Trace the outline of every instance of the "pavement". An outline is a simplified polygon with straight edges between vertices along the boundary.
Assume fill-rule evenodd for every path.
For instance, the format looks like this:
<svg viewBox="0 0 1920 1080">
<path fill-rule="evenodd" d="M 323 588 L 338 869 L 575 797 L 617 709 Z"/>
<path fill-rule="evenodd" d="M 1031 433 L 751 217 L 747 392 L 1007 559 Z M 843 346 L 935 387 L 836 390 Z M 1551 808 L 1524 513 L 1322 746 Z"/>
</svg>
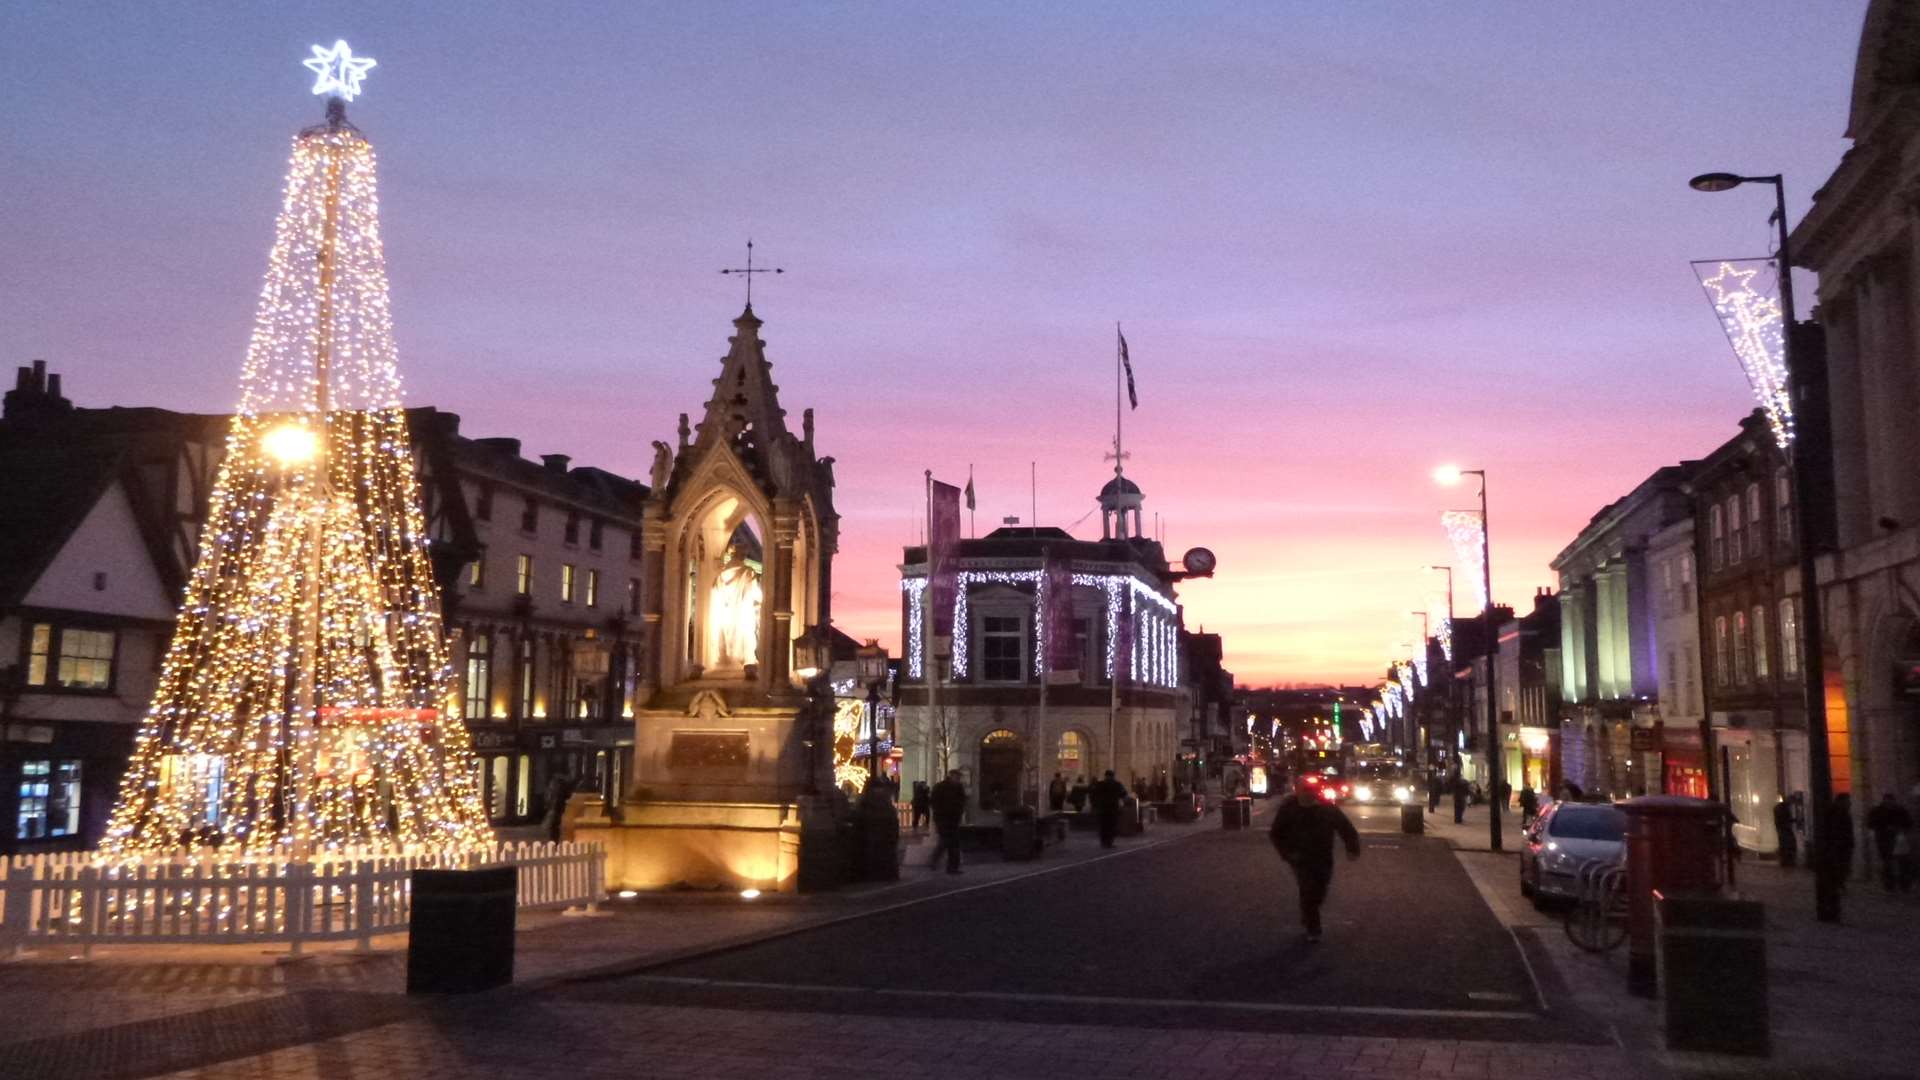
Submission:
<svg viewBox="0 0 1920 1080">
<path fill-rule="evenodd" d="M 370 955 L 330 949 L 294 963 L 263 949 L 98 949 L 90 962 L 39 954 L 0 967 L 0 1077 L 44 1077 L 834 1077 L 861 1069 L 905 1077 L 1326 1077 L 1868 1076 L 1913 1074 L 1892 1049 L 1916 1012 L 1913 903 L 1872 898 L 1858 885 L 1842 928 L 1796 917 L 1800 883 L 1770 867 L 1740 880 L 1782 914 L 1773 920 L 1776 1056 L 1770 1063 L 1665 1054 L 1655 1004 L 1625 994 L 1624 953 L 1592 958 L 1568 945 L 1555 919 L 1517 898 L 1514 856 L 1485 851 L 1485 818 L 1436 822 L 1425 837 L 1399 835 L 1397 813 L 1355 810 L 1366 844 L 1362 861 L 1338 868 L 1324 944 L 1307 947 L 1296 932 L 1292 883 L 1258 830 L 1228 833 L 1216 819 L 1158 827 L 1107 852 L 1082 833 L 1036 862 L 973 861 L 955 878 L 911 862 L 900 881 L 809 897 L 666 894 L 611 904 L 595 917 L 523 916 L 512 988 L 460 998 L 406 997 L 402 939 L 385 939 Z"/>
</svg>

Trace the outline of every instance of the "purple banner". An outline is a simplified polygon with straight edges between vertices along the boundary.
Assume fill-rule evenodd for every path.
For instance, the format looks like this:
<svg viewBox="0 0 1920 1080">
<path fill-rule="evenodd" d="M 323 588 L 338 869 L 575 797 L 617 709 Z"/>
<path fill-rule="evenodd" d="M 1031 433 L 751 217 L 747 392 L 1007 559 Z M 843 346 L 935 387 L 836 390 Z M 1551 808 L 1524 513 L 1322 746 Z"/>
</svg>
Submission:
<svg viewBox="0 0 1920 1080">
<path fill-rule="evenodd" d="M 953 621 L 957 594 L 958 562 L 957 544 L 960 538 L 960 488 L 936 481 L 930 481 L 928 518 L 929 602 L 932 606 L 933 632 L 935 636 L 950 636 L 953 632 Z"/>
<path fill-rule="evenodd" d="M 1047 665 L 1049 670 L 1067 672 L 1078 671 L 1082 661 L 1079 645 L 1074 635 L 1074 614 L 1072 600 L 1072 575 L 1070 561 L 1063 557 L 1054 557 L 1050 551 L 1045 564 L 1043 587 L 1045 591 L 1044 602 L 1047 615 Z"/>
</svg>

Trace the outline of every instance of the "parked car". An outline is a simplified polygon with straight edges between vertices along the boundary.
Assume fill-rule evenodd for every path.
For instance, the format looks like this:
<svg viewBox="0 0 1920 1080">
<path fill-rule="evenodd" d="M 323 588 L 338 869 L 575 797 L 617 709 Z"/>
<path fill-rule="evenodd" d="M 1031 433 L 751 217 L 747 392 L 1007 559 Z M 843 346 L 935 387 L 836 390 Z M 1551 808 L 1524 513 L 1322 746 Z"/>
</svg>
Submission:
<svg viewBox="0 0 1920 1080">
<path fill-rule="evenodd" d="M 1577 875 L 1582 864 L 1591 859 L 1618 863 L 1625 859 L 1626 815 L 1612 804 L 1564 802 L 1549 803 L 1524 834 L 1519 863 L 1520 892 L 1538 904 L 1549 899 L 1575 899 Z"/>
</svg>

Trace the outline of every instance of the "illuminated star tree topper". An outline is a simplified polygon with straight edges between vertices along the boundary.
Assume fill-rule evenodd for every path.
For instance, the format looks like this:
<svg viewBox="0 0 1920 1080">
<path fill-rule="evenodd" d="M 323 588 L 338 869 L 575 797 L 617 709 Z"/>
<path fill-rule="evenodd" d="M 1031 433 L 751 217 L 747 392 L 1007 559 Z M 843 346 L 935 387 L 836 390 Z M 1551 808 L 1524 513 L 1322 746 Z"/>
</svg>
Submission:
<svg viewBox="0 0 1920 1080">
<path fill-rule="evenodd" d="M 1794 421 L 1785 353 L 1785 325 L 1778 297 L 1766 295 L 1752 285 L 1762 266 L 1777 269 L 1772 260 L 1711 260 L 1693 263 L 1695 272 L 1747 377 L 1755 397 L 1766 414 L 1778 445 L 1788 449 L 1794 437 Z M 1752 269 L 1741 269 L 1737 263 L 1758 264 Z"/>
<path fill-rule="evenodd" d="M 361 82 L 369 70 L 378 63 L 370 57 L 355 57 L 348 43 L 338 39 L 331 49 L 320 45 L 311 46 L 313 56 L 303 62 L 303 66 L 315 72 L 317 77 L 312 90 L 312 94 L 337 96 L 347 101 L 353 100 L 361 91 Z"/>
</svg>

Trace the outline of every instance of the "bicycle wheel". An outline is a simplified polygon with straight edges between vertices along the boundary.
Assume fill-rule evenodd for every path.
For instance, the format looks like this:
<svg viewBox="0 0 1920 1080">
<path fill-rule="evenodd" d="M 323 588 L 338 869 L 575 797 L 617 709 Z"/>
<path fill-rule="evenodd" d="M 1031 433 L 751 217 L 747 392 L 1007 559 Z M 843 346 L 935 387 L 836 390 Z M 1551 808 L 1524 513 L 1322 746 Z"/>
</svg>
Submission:
<svg viewBox="0 0 1920 1080">
<path fill-rule="evenodd" d="M 1606 951 L 1618 942 L 1609 944 L 1607 940 L 1607 920 L 1604 908 L 1584 895 L 1565 916 L 1563 927 L 1569 940 L 1584 951 L 1597 953 Z"/>
</svg>

